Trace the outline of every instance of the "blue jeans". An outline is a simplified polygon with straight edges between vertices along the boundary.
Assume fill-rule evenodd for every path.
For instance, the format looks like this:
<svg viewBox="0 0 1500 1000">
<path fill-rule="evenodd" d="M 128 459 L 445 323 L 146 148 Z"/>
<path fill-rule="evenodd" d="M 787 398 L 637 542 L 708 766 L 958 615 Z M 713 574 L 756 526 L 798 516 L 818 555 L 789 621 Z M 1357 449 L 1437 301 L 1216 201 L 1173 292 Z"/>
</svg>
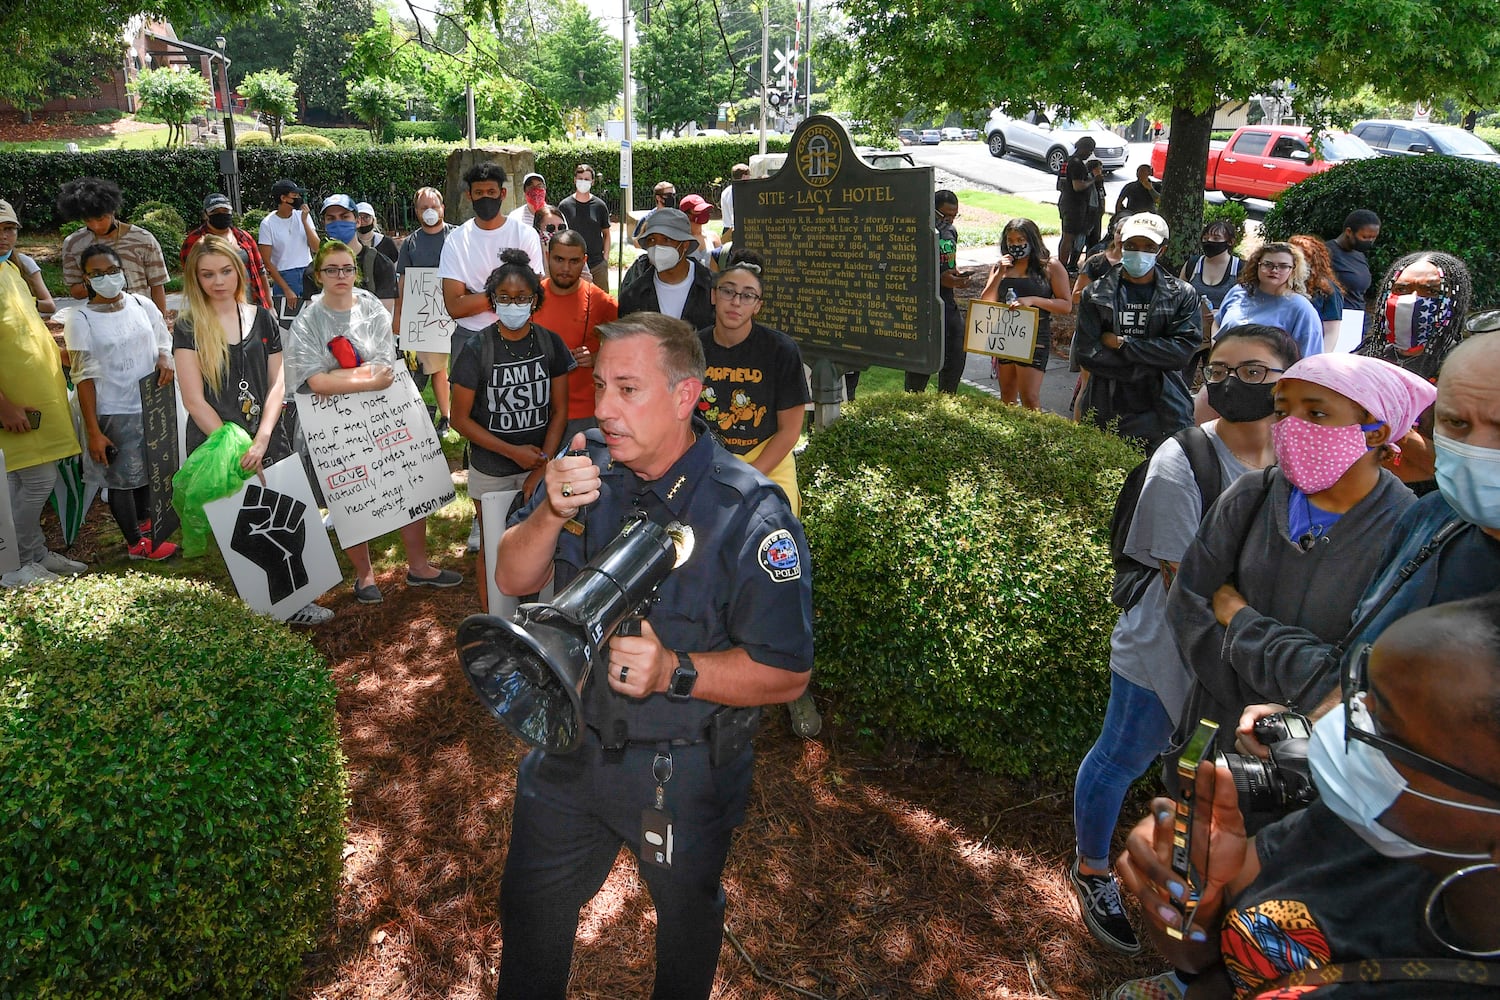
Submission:
<svg viewBox="0 0 1500 1000">
<path fill-rule="evenodd" d="M 1111 840 L 1125 795 L 1131 783 L 1141 776 L 1168 746 L 1173 730 L 1171 719 L 1155 692 L 1111 672 L 1111 692 L 1100 736 L 1080 766 L 1075 783 L 1075 834 L 1079 858 L 1094 868 L 1108 867 Z"/>
</svg>

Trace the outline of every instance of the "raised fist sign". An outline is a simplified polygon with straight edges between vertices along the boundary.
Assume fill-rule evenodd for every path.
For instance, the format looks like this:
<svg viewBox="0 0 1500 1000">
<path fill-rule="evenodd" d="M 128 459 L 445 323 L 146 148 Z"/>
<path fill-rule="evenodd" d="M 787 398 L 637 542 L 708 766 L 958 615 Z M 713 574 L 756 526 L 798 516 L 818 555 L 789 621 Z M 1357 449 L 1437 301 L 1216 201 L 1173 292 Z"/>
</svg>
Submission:
<svg viewBox="0 0 1500 1000">
<path fill-rule="evenodd" d="M 247 489 L 244 503 L 237 518 L 231 541 L 231 549 L 245 557 L 266 572 L 271 603 L 277 604 L 308 584 L 309 577 L 304 558 L 306 538 L 306 504 L 289 495 L 278 493 L 253 483 Z"/>
</svg>

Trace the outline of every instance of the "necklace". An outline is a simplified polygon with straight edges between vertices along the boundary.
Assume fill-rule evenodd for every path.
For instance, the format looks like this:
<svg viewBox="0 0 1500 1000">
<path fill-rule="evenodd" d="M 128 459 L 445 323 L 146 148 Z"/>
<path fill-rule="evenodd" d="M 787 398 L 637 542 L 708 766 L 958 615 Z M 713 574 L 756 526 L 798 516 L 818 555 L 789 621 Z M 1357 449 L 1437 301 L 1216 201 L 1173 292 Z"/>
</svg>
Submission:
<svg viewBox="0 0 1500 1000">
<path fill-rule="evenodd" d="M 519 354 L 511 347 L 511 341 L 502 334 L 497 323 L 497 336 L 507 355 L 514 360 L 525 360 L 534 356 L 534 351 L 525 351 Z M 534 340 L 534 328 L 528 324 L 528 331 L 525 337 L 515 342 L 520 345 L 524 345 L 528 342 Z"/>
</svg>

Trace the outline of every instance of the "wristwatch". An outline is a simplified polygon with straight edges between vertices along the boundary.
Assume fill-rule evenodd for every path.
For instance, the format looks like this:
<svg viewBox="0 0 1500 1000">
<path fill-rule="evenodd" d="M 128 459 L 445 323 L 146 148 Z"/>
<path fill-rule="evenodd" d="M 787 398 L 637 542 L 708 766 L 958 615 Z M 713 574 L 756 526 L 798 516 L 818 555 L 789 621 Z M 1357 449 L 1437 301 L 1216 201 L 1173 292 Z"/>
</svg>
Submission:
<svg viewBox="0 0 1500 1000">
<path fill-rule="evenodd" d="M 698 677 L 698 673 L 687 653 L 676 651 L 679 666 L 674 670 L 665 693 L 668 699 L 677 702 L 684 702 L 689 701 Z"/>
</svg>

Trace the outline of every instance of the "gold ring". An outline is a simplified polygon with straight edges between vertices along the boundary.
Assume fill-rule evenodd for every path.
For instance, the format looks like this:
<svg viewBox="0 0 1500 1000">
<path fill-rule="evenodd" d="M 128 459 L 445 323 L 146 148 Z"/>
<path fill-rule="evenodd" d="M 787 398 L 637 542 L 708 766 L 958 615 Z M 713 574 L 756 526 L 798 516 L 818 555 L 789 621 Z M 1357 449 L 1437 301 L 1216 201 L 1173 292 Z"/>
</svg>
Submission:
<svg viewBox="0 0 1500 1000">
<path fill-rule="evenodd" d="M 562 484 L 560 491 L 563 497 L 571 497 L 572 493 L 572 488 L 571 483 L 566 482 Z"/>
</svg>

